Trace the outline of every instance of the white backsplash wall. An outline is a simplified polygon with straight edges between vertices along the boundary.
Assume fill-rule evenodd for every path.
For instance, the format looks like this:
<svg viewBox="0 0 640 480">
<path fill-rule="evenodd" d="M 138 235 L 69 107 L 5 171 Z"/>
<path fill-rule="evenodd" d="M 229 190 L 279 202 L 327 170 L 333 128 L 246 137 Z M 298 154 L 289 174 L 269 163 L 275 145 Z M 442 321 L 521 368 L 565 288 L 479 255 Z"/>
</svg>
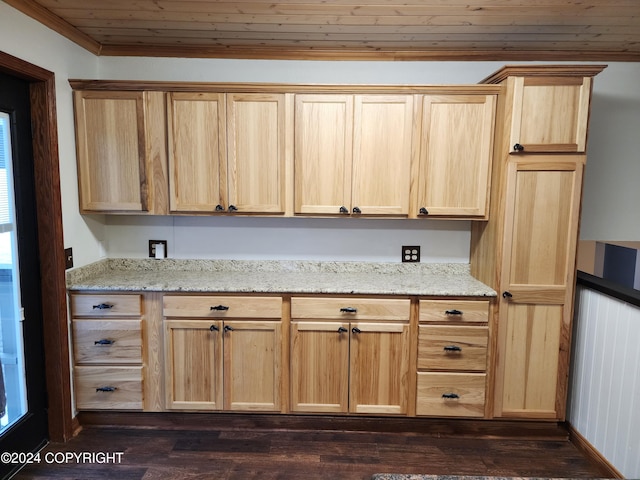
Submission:
<svg viewBox="0 0 640 480">
<path fill-rule="evenodd" d="M 148 257 L 148 240 L 167 240 L 169 258 L 304 260 L 365 261 L 376 262 L 400 262 L 402 245 L 420 245 L 422 263 L 468 263 L 470 246 L 470 221 L 345 218 L 297 218 L 187 217 L 106 216 L 104 244 L 105 255 L 111 258 L 125 257 L 140 258 Z"/>
</svg>

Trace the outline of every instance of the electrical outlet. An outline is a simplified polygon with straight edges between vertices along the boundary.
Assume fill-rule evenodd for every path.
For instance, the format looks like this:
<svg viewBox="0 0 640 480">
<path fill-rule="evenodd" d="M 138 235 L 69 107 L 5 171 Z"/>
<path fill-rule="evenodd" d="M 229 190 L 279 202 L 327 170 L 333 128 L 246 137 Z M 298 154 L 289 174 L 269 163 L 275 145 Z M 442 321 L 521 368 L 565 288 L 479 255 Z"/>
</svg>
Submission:
<svg viewBox="0 0 640 480">
<path fill-rule="evenodd" d="M 402 246 L 402 262 L 413 263 L 420 262 L 420 246 Z"/>
<path fill-rule="evenodd" d="M 68 269 L 73 268 L 73 253 L 72 248 L 67 248 L 64 250 L 65 256 L 65 269 Z"/>
<path fill-rule="evenodd" d="M 168 257 L 167 252 L 167 241 L 165 240 L 149 240 L 149 257 L 152 258 L 156 258 L 156 246 L 159 245 L 163 245 L 164 249 L 164 255 L 161 257 L 164 258 Z"/>
</svg>

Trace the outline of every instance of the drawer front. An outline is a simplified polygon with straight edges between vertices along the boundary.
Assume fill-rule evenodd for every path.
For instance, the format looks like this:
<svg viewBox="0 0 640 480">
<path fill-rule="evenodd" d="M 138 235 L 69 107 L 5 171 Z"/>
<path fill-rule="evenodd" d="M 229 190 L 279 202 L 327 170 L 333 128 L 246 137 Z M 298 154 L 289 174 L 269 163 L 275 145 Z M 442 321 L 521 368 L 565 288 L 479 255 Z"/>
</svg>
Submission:
<svg viewBox="0 0 640 480">
<path fill-rule="evenodd" d="M 240 318 L 263 319 L 270 318 L 279 319 L 282 315 L 282 299 L 278 297 L 238 296 L 190 296 L 164 295 L 163 300 L 163 316 L 168 317 L 213 318 Z"/>
<path fill-rule="evenodd" d="M 419 325 L 418 352 L 418 369 L 483 371 L 486 369 L 488 337 L 488 327 L 480 326 L 451 326 Z"/>
<path fill-rule="evenodd" d="M 488 317 L 489 301 L 475 301 L 465 300 L 459 301 L 437 300 L 421 300 L 419 303 L 419 321 L 422 322 L 488 322 Z"/>
<path fill-rule="evenodd" d="M 410 299 L 374 299 L 352 298 L 304 298 L 298 297 L 291 300 L 292 319 L 322 319 L 351 321 L 352 320 L 363 320 L 408 321 L 410 309 Z"/>
<path fill-rule="evenodd" d="M 484 417 L 485 385 L 486 378 L 485 374 L 439 373 L 428 373 L 418 372 L 416 415 L 464 417 Z"/>
<path fill-rule="evenodd" d="M 73 334 L 74 358 L 76 364 L 123 364 L 142 363 L 142 343 L 141 320 L 73 320 L 72 324 Z"/>
<path fill-rule="evenodd" d="M 107 367 L 87 366 L 76 366 L 74 372 L 76 408 L 80 410 L 106 409 L 123 410 L 143 410 L 142 366 L 111 366 Z"/>
<path fill-rule="evenodd" d="M 141 313 L 141 296 L 134 294 L 102 294 L 93 295 L 73 294 L 71 297 L 71 306 L 72 316 L 77 317 L 100 317 L 123 316 L 139 316 Z"/>
</svg>

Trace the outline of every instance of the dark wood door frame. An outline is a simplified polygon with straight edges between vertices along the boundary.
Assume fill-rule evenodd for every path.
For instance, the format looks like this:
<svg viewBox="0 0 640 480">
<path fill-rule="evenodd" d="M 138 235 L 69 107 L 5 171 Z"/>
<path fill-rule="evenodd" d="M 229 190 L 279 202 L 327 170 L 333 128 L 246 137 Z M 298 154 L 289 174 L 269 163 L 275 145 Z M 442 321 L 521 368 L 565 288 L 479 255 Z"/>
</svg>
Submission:
<svg viewBox="0 0 640 480">
<path fill-rule="evenodd" d="M 28 81 L 30 85 L 33 147 L 39 252 L 48 252 L 40 257 L 46 383 L 47 387 L 49 436 L 52 441 L 65 441 L 73 436 L 74 426 L 71 405 L 71 394 L 64 249 L 58 147 L 54 73 L 0 51 L 0 71 Z"/>
</svg>

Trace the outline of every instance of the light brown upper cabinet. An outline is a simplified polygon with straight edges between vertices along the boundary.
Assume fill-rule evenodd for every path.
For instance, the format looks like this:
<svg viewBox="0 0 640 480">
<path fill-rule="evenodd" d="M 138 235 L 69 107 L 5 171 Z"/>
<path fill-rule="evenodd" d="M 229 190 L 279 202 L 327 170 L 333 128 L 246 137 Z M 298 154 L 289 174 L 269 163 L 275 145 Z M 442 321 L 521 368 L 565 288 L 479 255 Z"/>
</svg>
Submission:
<svg viewBox="0 0 640 480">
<path fill-rule="evenodd" d="M 587 127 L 590 95 L 592 82 L 590 77 L 517 77 L 510 79 L 513 83 L 513 110 L 510 141 L 511 153 L 516 152 L 534 153 L 539 152 L 562 152 L 581 153 L 586 151 Z"/>
<path fill-rule="evenodd" d="M 164 150 L 163 98 L 161 93 L 132 91 L 75 91 L 74 96 L 80 209 L 82 213 L 101 212 L 142 213 L 167 214 L 166 177 L 166 154 Z"/>
<path fill-rule="evenodd" d="M 412 216 L 427 217 L 460 217 L 482 219 L 487 217 L 488 199 L 495 115 L 495 95 L 425 95 L 422 99 L 422 133 L 415 199 Z"/>
<path fill-rule="evenodd" d="M 168 93 L 168 104 L 170 193 L 172 212 L 213 212 L 282 214 L 285 210 L 285 94 L 203 93 Z"/>
<path fill-rule="evenodd" d="M 409 206 L 410 169 L 415 126 L 412 95 L 326 95 L 304 94 L 295 96 L 295 214 L 341 215 L 385 215 L 408 216 Z"/>
</svg>

